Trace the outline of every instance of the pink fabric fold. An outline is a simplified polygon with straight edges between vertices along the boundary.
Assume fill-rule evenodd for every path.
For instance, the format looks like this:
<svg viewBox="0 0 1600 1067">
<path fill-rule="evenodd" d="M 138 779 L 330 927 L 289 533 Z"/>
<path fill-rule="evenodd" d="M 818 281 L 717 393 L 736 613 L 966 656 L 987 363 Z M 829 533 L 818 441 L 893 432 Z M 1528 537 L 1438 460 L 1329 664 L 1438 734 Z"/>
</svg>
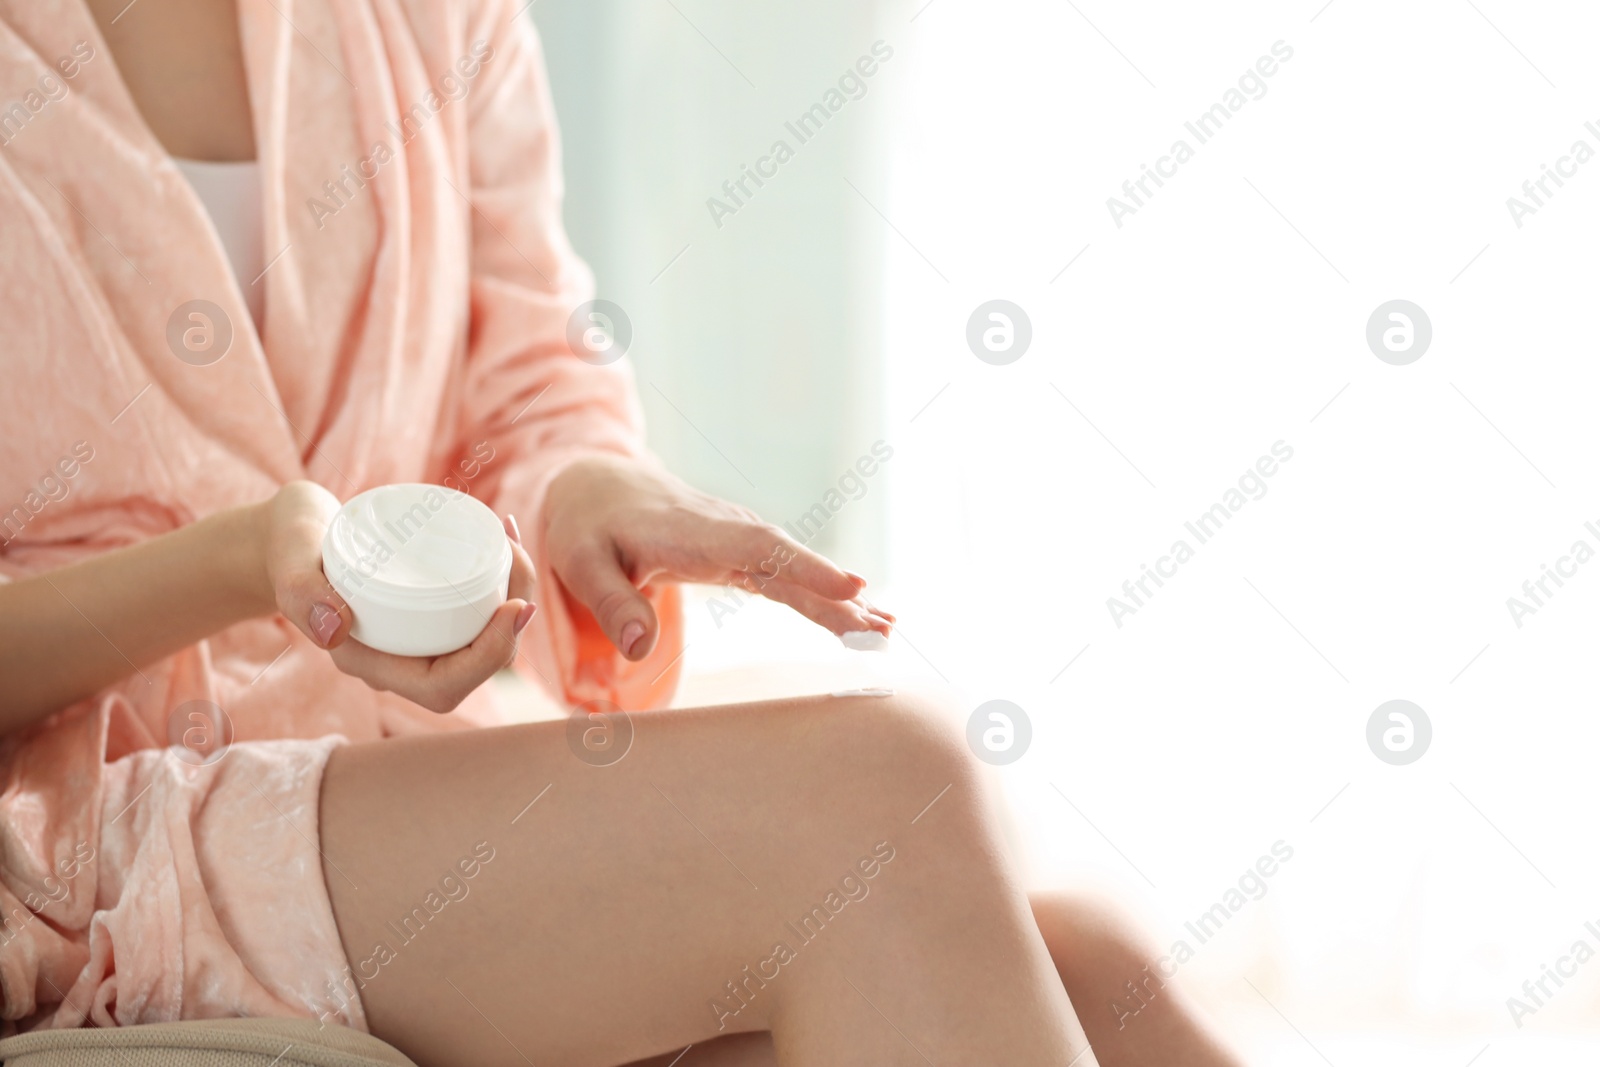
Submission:
<svg viewBox="0 0 1600 1067">
<path fill-rule="evenodd" d="M 284 481 L 311 477 L 344 499 L 375 485 L 412 480 L 451 484 L 518 518 L 539 567 L 539 611 L 524 638 L 521 668 L 564 703 L 603 698 L 631 708 L 664 705 L 675 686 L 682 635 L 676 590 L 651 590 L 664 632 L 651 658 L 624 662 L 564 595 L 542 549 L 540 511 L 548 485 L 572 459 L 596 453 L 643 455 L 642 421 L 628 364 L 594 367 L 572 355 L 565 340 L 568 317 L 593 289 L 560 224 L 560 149 L 537 37 L 510 0 L 441 4 L 417 0 L 238 0 L 264 193 L 266 318 L 260 337 L 208 217 L 131 100 L 82 0 L 0 0 L 0 320 L 6 322 L 5 384 L 13 419 L 0 444 L 0 579 L 18 578 L 174 529 L 219 509 L 266 498 Z M 187 962 L 152 965 L 162 951 L 234 953 L 265 990 L 299 965 L 249 931 L 174 929 L 171 909 L 205 884 L 204 863 L 250 863 L 282 844 L 229 829 L 260 828 L 261 804 L 242 792 L 199 827 L 195 854 L 178 856 L 167 882 L 103 856 L 63 883 L 58 868 L 80 844 L 101 848 L 103 811 L 125 773 L 111 764 L 169 741 L 169 717 L 187 700 L 212 700 L 231 717 L 237 743 L 340 735 L 354 741 L 499 722 L 487 688 L 443 718 L 343 675 L 284 619 L 239 624 L 0 744 L 0 909 L 37 916 L 0 942 L 0 982 L 8 1026 L 180 1018 L 199 1005 Z M 228 352 L 214 361 L 178 358 L 168 324 L 192 300 L 213 304 L 233 329 Z M 89 973 L 101 1003 L 82 1013 L 65 1002 Z M 291 1010 L 277 993 L 241 1001 L 240 1011 Z M 104 912 L 106 901 L 141 898 L 141 912 Z M 129 933 L 107 954 L 112 913 Z M 123 880 L 114 899 L 100 893 L 106 879 Z M 135 807 L 159 806 L 154 788 Z"/>
</svg>

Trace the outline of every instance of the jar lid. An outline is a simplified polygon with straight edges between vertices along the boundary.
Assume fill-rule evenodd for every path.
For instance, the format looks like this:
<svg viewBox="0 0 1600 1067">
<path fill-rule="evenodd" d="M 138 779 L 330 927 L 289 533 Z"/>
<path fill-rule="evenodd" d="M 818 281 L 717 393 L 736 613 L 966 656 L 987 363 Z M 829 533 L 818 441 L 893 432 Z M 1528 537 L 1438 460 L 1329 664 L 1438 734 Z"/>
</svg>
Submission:
<svg viewBox="0 0 1600 1067">
<path fill-rule="evenodd" d="M 469 494 L 437 485 L 405 483 L 369 489 L 346 502 L 329 524 L 322 543 L 324 573 L 345 599 L 358 595 L 369 600 L 398 607 L 438 607 L 476 600 L 506 583 L 513 555 L 507 534 L 493 510 Z"/>
</svg>

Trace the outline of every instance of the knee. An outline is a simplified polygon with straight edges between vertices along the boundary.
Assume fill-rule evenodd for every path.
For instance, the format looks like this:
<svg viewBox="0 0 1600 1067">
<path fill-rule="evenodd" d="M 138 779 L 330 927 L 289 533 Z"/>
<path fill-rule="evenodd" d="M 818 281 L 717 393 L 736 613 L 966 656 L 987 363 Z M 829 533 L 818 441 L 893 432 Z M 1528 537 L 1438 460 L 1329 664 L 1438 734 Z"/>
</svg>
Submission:
<svg viewBox="0 0 1600 1067">
<path fill-rule="evenodd" d="M 961 711 L 947 696 L 925 691 L 897 692 L 889 697 L 846 697 L 835 724 L 847 739 L 847 743 L 878 766 L 880 775 L 910 774 L 920 781 L 943 775 L 946 782 L 966 778 L 974 772 L 974 762 L 960 725 Z"/>
<path fill-rule="evenodd" d="M 848 696 L 809 698 L 792 705 L 781 735 L 774 739 L 784 750 L 786 766 L 805 781 L 807 794 L 817 797 L 820 808 L 837 809 L 871 821 L 910 819 L 949 786 L 955 786 L 938 801 L 942 818 L 946 807 L 973 805 L 981 794 L 975 763 L 959 725 L 961 712 L 947 698 L 931 693 L 898 691 L 890 696 Z"/>
</svg>

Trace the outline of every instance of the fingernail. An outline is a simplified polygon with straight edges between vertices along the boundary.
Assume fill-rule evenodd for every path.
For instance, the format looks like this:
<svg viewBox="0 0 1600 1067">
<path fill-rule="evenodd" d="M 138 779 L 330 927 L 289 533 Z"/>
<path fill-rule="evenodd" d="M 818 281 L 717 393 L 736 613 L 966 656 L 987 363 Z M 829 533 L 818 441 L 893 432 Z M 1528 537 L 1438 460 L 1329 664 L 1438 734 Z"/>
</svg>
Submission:
<svg viewBox="0 0 1600 1067">
<path fill-rule="evenodd" d="M 515 516 L 508 513 L 506 517 L 506 523 L 513 541 L 519 545 L 523 544 L 520 534 L 520 530 Z"/>
<path fill-rule="evenodd" d="M 846 576 L 850 578 L 858 587 L 864 587 L 868 584 L 865 578 L 853 572 L 845 571 Z"/>
<path fill-rule="evenodd" d="M 309 614 L 309 622 L 313 635 L 322 646 L 326 647 L 338 630 L 341 620 L 337 610 L 325 603 L 318 602 L 313 605 Z"/>
<path fill-rule="evenodd" d="M 621 634 L 621 648 L 625 656 L 631 656 L 636 645 L 646 632 L 643 624 L 637 621 L 632 621 L 625 625 Z"/>
<path fill-rule="evenodd" d="M 513 624 L 513 635 L 519 635 L 529 623 L 536 612 L 536 606 L 529 601 L 518 613 Z"/>
</svg>

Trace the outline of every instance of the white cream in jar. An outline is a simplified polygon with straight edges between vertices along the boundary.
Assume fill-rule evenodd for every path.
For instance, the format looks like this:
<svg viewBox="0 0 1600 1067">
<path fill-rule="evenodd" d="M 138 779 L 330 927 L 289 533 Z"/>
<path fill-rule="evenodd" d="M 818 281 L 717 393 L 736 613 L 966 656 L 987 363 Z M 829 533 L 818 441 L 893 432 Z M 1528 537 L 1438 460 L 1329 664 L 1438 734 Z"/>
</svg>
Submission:
<svg viewBox="0 0 1600 1067">
<path fill-rule="evenodd" d="M 501 521 L 490 508 L 468 494 L 433 484 L 393 484 L 363 492 L 345 503 L 329 525 L 322 543 L 323 571 L 353 612 L 352 638 L 379 651 L 406 656 L 433 656 L 455 651 L 471 643 L 486 626 L 496 608 L 506 600 L 513 553 Z"/>
</svg>

